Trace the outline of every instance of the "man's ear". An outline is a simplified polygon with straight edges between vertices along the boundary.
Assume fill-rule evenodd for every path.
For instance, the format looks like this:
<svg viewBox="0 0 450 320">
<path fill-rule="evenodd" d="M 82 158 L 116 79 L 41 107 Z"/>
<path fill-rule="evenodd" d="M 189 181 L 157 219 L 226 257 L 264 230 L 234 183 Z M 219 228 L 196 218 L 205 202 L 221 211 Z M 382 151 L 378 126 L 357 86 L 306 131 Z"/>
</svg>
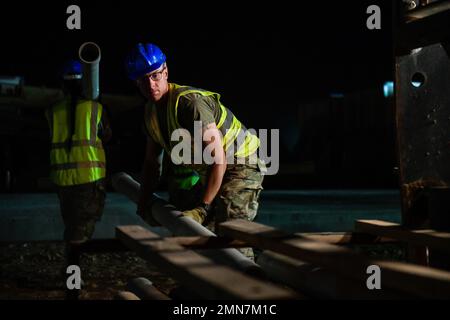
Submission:
<svg viewBox="0 0 450 320">
<path fill-rule="evenodd" d="M 168 67 L 166 64 L 165 72 L 164 73 L 166 81 L 168 78 Z"/>
</svg>

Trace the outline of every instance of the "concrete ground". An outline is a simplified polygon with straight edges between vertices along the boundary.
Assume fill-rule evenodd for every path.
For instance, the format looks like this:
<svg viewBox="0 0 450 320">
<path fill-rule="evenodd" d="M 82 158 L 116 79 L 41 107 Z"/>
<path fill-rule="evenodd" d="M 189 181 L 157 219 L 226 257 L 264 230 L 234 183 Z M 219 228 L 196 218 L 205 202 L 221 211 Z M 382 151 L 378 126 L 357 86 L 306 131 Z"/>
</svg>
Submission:
<svg viewBox="0 0 450 320">
<path fill-rule="evenodd" d="M 259 213 L 255 221 L 282 229 L 289 232 L 309 232 L 352 231 L 355 219 L 382 219 L 400 223 L 400 198 L 398 190 L 280 190 L 274 191 L 264 190 L 261 196 Z M 59 203 L 56 195 L 51 193 L 29 193 L 25 194 L 0 194 L 0 241 L 28 241 L 61 240 L 63 227 L 62 220 L 59 213 Z M 148 227 L 135 213 L 136 205 L 121 194 L 110 192 L 107 198 L 104 214 L 101 221 L 97 224 L 94 238 L 113 238 L 115 225 L 136 224 Z M 150 228 L 155 232 L 162 235 L 170 235 L 165 228 Z"/>
</svg>

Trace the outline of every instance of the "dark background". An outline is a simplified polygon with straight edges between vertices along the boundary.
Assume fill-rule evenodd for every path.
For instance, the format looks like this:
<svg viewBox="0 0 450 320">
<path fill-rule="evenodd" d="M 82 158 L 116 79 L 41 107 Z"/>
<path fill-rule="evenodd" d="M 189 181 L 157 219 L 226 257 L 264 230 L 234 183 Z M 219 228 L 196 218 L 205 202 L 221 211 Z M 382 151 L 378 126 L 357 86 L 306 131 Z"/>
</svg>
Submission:
<svg viewBox="0 0 450 320">
<path fill-rule="evenodd" d="M 134 95 L 138 93 L 132 82 L 127 79 L 124 68 L 124 57 L 131 47 L 139 41 L 155 42 L 167 55 L 170 81 L 204 88 L 221 93 L 223 101 L 248 128 L 280 128 L 280 173 L 266 178 L 267 188 L 381 188 L 398 186 L 393 169 L 396 162 L 392 98 L 383 98 L 383 82 L 393 79 L 392 34 L 392 1 L 332 1 L 288 4 L 281 2 L 166 3 L 150 1 L 99 2 L 75 1 L 70 2 L 9 3 L 1 5 L 0 26 L 2 31 L 0 69 L 1 76 L 23 75 L 26 85 L 58 87 L 61 66 L 66 59 L 76 56 L 79 46 L 86 41 L 95 41 L 102 49 L 101 72 L 101 89 L 103 93 Z M 40 124 L 25 125 L 18 134 L 2 133 L 2 171 L 11 170 L 15 179 L 13 191 L 33 191 L 39 188 L 38 180 L 48 176 L 48 135 L 40 109 L 25 111 Z M 124 111 L 111 110 L 114 138 L 107 147 L 110 173 L 123 170 L 138 173 L 141 167 L 145 138 L 142 133 L 142 107 Z M 380 5 L 382 15 L 382 30 L 366 29 L 366 7 L 371 4 Z M 66 25 L 66 9 L 72 3 L 81 7 L 81 30 L 67 30 Z M 1 126 L 7 125 L 4 117 Z"/>
</svg>

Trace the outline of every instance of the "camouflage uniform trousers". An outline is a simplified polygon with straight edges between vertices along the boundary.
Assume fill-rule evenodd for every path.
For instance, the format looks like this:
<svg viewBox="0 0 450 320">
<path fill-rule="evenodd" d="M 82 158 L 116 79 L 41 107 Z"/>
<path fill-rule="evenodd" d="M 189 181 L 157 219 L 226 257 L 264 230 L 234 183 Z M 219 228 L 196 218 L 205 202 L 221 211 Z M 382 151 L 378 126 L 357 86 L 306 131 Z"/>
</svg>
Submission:
<svg viewBox="0 0 450 320">
<path fill-rule="evenodd" d="M 202 224 L 215 233 L 218 225 L 225 221 L 237 219 L 245 219 L 251 221 L 255 219 L 259 205 L 258 201 L 262 188 L 263 176 L 258 164 L 229 164 L 223 178 L 221 187 L 212 204 L 212 210 Z M 175 185 L 171 185 L 169 177 L 169 191 L 170 201 L 178 210 L 183 211 L 192 209 L 196 207 L 201 203 L 205 188 L 203 184 L 199 182 L 190 190 L 177 189 Z M 238 250 L 251 259 L 254 257 L 252 248 L 242 248 Z"/>
<path fill-rule="evenodd" d="M 58 187 L 58 195 L 60 202 L 60 207 L 63 220 L 65 226 L 64 235 L 64 240 L 69 243 L 76 244 L 80 244 L 91 239 L 95 229 L 95 223 L 101 219 L 104 207 L 106 195 L 104 179 L 93 182 L 79 185 Z"/>
</svg>

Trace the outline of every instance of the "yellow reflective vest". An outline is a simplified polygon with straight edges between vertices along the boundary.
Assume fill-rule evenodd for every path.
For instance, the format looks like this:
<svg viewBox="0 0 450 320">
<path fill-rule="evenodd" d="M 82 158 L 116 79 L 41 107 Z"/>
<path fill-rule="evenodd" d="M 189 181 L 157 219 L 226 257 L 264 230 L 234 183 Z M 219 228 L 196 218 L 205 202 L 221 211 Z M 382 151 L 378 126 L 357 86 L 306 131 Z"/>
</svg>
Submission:
<svg viewBox="0 0 450 320">
<path fill-rule="evenodd" d="M 178 107 L 180 98 L 188 94 L 193 93 L 199 94 L 206 97 L 213 97 L 217 102 L 220 109 L 220 117 L 216 124 L 222 135 L 222 142 L 225 152 L 233 145 L 235 157 L 245 158 L 255 153 L 259 146 L 260 142 L 258 137 L 250 133 L 234 115 L 228 108 L 224 107 L 220 100 L 220 94 L 205 90 L 186 86 L 181 86 L 173 83 L 169 83 L 167 110 L 167 119 L 168 137 L 170 138 L 173 131 L 181 127 L 178 121 Z M 149 101 L 145 109 L 145 123 L 146 129 L 155 142 L 161 145 L 169 156 L 171 155 L 171 150 L 177 142 L 165 141 L 161 132 L 157 114 L 156 107 L 153 102 Z M 186 165 L 184 169 L 179 166 L 175 166 L 176 171 L 182 178 L 179 182 L 181 188 L 188 189 L 198 181 L 198 177 L 193 174 L 189 175 L 189 171 L 186 167 L 194 169 L 198 171 L 205 171 L 204 165 Z"/>
<path fill-rule="evenodd" d="M 75 121 L 71 121 L 70 100 L 64 100 L 47 110 L 46 116 L 50 126 L 51 136 L 51 148 L 50 155 L 51 171 L 50 175 L 53 182 L 60 186 L 70 186 L 93 182 L 105 177 L 106 172 L 105 159 L 105 155 L 101 140 L 98 138 L 97 133 L 103 110 L 102 105 L 98 102 L 86 100 L 79 100 L 74 111 Z M 70 128 L 73 122 L 75 125 L 70 136 Z"/>
</svg>

